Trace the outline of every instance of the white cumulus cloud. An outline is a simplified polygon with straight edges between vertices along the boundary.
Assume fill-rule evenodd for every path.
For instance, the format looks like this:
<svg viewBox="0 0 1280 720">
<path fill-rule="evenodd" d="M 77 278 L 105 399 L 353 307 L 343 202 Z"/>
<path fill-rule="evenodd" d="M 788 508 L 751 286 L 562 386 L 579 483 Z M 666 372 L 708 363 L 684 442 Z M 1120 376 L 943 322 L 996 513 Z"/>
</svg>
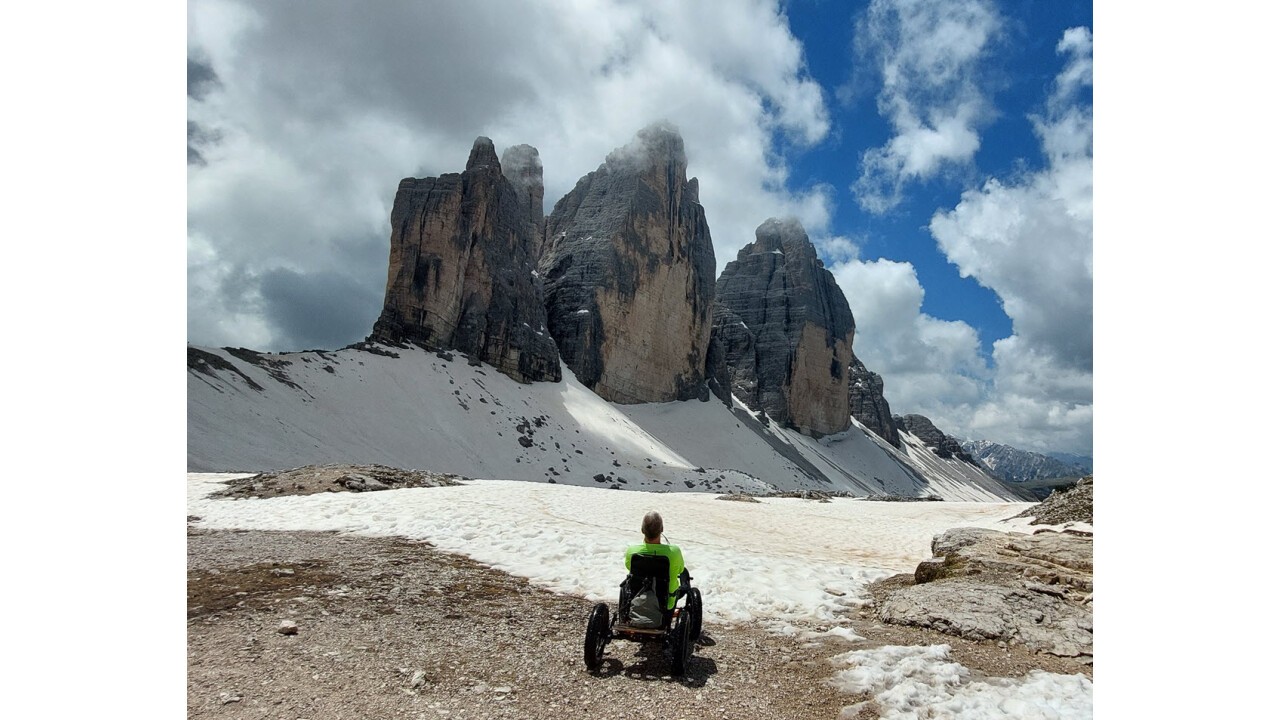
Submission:
<svg viewBox="0 0 1280 720">
<path fill-rule="evenodd" d="M 953 211 L 935 213 L 929 227 L 940 248 L 965 276 L 972 277 L 996 293 L 1012 322 L 1013 336 L 997 342 L 993 354 L 997 370 L 991 403 L 975 420 L 975 426 L 1003 432 L 1040 428 L 1082 438 L 1092 435 L 1093 300 L 1093 199 L 1092 124 L 1092 38 L 1088 28 L 1068 29 L 1057 49 L 1067 62 L 1057 78 L 1043 115 L 1030 118 L 1040 139 L 1047 163 L 1043 170 L 1003 182 L 992 178 L 980 189 L 966 191 Z"/>
<path fill-rule="evenodd" d="M 860 336 L 854 350 L 869 368 L 885 376 L 885 395 L 896 413 L 917 412 L 930 416 L 945 432 L 962 437 L 991 439 L 1035 451 L 1061 450 L 1088 453 L 1092 450 L 1093 267 L 1092 38 L 1088 28 L 1067 30 L 1057 48 L 1065 63 L 1047 97 L 1043 113 L 1028 118 L 1040 139 L 1045 162 L 1042 169 L 1005 179 L 991 178 L 979 187 L 964 191 L 954 209 L 937 211 L 928 226 L 940 249 L 961 273 L 995 292 L 1012 323 L 1012 336 L 994 342 L 989 365 L 980 355 L 976 332 L 964 323 L 942 321 L 920 312 L 924 293 L 910 265 L 886 261 L 837 263 L 833 270 L 853 308 Z"/>
<path fill-rule="evenodd" d="M 882 84 L 876 103 L 880 112 L 890 124 L 895 135 L 882 146 L 865 151 L 861 160 L 861 175 L 851 188 L 861 206 L 871 213 L 885 213 L 900 203 L 907 183 L 927 179 L 951 167 L 969 163 L 980 147 L 979 127 L 992 113 L 991 103 L 977 79 L 981 61 L 1001 27 L 1002 19 L 990 0 L 873 0 L 857 28 L 856 42 L 865 61 L 873 63 Z"/>
<path fill-rule="evenodd" d="M 980 354 L 980 341 L 975 329 L 964 322 L 942 320 L 922 313 L 924 291 L 910 263 L 880 259 L 869 262 L 853 261 L 835 264 L 831 269 L 849 302 L 856 321 L 855 353 L 869 368 L 885 377 L 885 396 L 895 413 L 920 412 L 941 423 L 951 413 L 939 410 L 957 405 L 966 406 L 979 402 L 988 383 L 990 373 Z"/>
</svg>

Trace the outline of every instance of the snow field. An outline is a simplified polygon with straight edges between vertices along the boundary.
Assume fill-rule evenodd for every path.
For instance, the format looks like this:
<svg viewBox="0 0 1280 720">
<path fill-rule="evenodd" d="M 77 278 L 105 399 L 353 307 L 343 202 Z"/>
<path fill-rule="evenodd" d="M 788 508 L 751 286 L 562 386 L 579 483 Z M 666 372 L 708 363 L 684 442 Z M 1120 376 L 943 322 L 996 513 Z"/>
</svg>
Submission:
<svg viewBox="0 0 1280 720">
<path fill-rule="evenodd" d="M 236 475 L 188 473 L 188 514 L 201 516 L 200 527 L 298 531 L 329 531 L 427 541 L 442 550 L 461 554 L 554 591 L 615 603 L 619 584 L 625 575 L 623 549 L 640 538 L 639 523 L 645 512 L 657 509 L 664 517 L 667 541 L 681 547 L 696 585 L 703 593 L 708 624 L 755 621 L 804 641 L 824 637 L 861 639 L 841 623 L 840 612 L 865 604 L 867 584 L 881 577 L 910 570 L 929 555 L 932 536 L 949 528 L 967 526 L 1030 532 L 1025 522 L 1003 523 L 1028 504 L 944 502 L 896 503 L 834 498 L 830 503 L 777 498 L 751 503 L 723 501 L 704 493 L 651 493 L 497 480 L 476 480 L 461 486 L 241 500 L 212 499 L 207 496 Z M 950 660 L 948 645 L 924 647 L 889 647 L 846 653 L 833 658 L 836 686 L 851 693 L 870 692 L 890 718 L 1046 718 L 1084 720 L 1092 717 L 1092 683 L 1083 677 L 1033 673 L 1022 679 L 970 679 L 968 670 Z"/>
<path fill-rule="evenodd" d="M 639 521 L 648 510 L 658 510 L 664 517 L 668 541 L 681 547 L 694 582 L 704 595 L 708 622 L 762 621 L 801 624 L 835 624 L 841 611 L 864 603 L 866 586 L 877 578 L 910 570 L 929 554 L 932 535 L 958 525 L 997 527 L 1022 506 L 997 503 L 887 503 L 837 498 L 828 504 L 796 499 L 766 499 L 759 503 L 727 502 L 705 493 L 647 493 L 481 479 L 458 487 L 391 490 L 373 493 L 336 493 L 242 501 L 213 500 L 203 497 L 231 475 L 190 474 L 188 513 L 200 516 L 205 527 L 329 531 L 426 540 L 444 550 L 458 553 L 552 589 L 601 601 L 615 599 L 623 576 L 622 553 L 627 544 L 640 541 Z"/>
</svg>

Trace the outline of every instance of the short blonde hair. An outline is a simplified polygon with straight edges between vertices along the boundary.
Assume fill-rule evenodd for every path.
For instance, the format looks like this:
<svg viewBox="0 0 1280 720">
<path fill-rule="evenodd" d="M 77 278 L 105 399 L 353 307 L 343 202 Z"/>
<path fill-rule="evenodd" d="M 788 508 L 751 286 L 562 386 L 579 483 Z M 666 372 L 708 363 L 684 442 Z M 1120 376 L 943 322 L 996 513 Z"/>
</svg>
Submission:
<svg viewBox="0 0 1280 720">
<path fill-rule="evenodd" d="M 662 517 L 655 511 L 650 511 L 644 517 L 642 522 L 641 531 L 646 539 L 659 539 L 664 529 Z"/>
</svg>

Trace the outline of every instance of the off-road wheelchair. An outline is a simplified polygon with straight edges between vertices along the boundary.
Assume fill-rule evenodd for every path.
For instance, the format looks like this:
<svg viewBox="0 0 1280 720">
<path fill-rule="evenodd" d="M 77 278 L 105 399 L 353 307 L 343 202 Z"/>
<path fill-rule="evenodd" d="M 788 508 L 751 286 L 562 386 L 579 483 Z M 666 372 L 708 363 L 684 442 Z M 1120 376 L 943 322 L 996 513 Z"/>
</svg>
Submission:
<svg viewBox="0 0 1280 720">
<path fill-rule="evenodd" d="M 630 561 L 630 572 L 620 586 L 617 613 L 611 617 L 607 603 L 598 603 L 589 614 L 584 643 L 584 661 L 589 670 L 596 671 L 603 662 L 604 648 L 611 640 L 627 640 L 637 642 L 662 642 L 665 654 L 670 658 L 672 674 L 676 676 L 684 675 L 695 644 L 702 632 L 702 601 L 700 591 L 691 585 L 691 578 L 686 571 L 681 574 L 674 607 L 662 612 L 661 623 L 654 627 L 636 627 L 629 622 L 632 598 L 645 588 L 657 594 L 658 608 L 666 608 L 669 600 L 669 566 L 667 557 L 656 555 L 633 554 Z"/>
</svg>

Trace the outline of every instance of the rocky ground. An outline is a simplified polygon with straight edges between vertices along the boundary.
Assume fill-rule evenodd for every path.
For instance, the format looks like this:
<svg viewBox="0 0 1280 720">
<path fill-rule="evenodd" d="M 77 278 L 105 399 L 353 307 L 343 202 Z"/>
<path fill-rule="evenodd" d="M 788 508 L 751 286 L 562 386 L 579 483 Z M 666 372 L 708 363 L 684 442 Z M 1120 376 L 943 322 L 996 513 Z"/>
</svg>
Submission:
<svg viewBox="0 0 1280 720">
<path fill-rule="evenodd" d="M 405 470 L 377 464 L 365 465 L 311 465 L 282 471 L 268 472 L 229 481 L 225 490 L 214 493 L 213 497 L 242 498 L 256 497 L 264 498 L 288 495 L 307 495 L 325 492 L 363 492 L 402 488 L 435 487 L 457 485 L 469 479 L 455 474 L 441 474 L 415 470 Z"/>
<path fill-rule="evenodd" d="M 1080 479 L 1073 487 L 1063 492 L 1054 491 L 1047 499 L 1019 514 L 1018 517 L 1034 517 L 1032 524 L 1049 525 L 1057 525 L 1074 522 L 1093 523 L 1093 477 L 1090 475 Z"/>
<path fill-rule="evenodd" d="M 685 678 L 671 677 L 660 647 L 623 642 L 610 643 L 602 670 L 590 674 L 582 663 L 583 632 L 592 603 L 582 598 L 548 592 L 517 578 L 419 542 L 318 533 L 205 530 L 196 516 L 187 518 L 188 718 L 567 718 L 837 718 L 844 707 L 870 698 L 842 693 L 828 682 L 836 670 L 828 660 L 838 653 L 887 645 L 951 645 L 953 658 L 977 676 L 1018 677 L 1037 669 L 1092 677 L 1092 666 L 1019 644 L 951 636 L 930 628 L 882 622 L 874 608 L 859 611 L 847 625 L 866 640 L 852 642 L 831 636 L 814 642 L 774 634 L 754 625 L 706 625 Z M 356 490 L 340 480 L 358 475 L 384 485 L 396 479 L 372 467 L 331 466 L 247 479 L 232 489 L 238 496 Z M 861 708 L 857 718 L 879 717 L 873 701 Z"/>
</svg>

